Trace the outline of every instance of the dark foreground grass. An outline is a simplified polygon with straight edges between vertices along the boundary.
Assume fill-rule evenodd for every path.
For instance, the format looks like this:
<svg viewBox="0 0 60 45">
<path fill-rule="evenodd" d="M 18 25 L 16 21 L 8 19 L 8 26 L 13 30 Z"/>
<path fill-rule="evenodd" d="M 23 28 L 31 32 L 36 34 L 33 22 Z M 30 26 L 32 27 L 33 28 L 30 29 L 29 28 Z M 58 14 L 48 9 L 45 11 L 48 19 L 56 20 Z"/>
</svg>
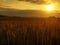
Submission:
<svg viewBox="0 0 60 45">
<path fill-rule="evenodd" d="M 15 18 L 11 17 L 9 18 L 7 17 L 4 17 L 0 18 L 0 45 L 60 45 L 60 19 L 58 18 L 19 18 L 13 17 Z"/>
</svg>

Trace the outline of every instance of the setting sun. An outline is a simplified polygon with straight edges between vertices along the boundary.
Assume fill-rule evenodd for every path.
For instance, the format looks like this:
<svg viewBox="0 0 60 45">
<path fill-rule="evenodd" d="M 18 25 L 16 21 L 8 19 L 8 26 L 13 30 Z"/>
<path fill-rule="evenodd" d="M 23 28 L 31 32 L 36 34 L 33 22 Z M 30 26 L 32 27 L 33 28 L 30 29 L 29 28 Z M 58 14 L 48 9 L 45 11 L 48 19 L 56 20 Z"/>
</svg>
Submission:
<svg viewBox="0 0 60 45">
<path fill-rule="evenodd" d="M 49 11 L 53 11 L 54 9 L 54 5 L 48 4 L 50 5 L 46 5 L 46 10 Z"/>
</svg>

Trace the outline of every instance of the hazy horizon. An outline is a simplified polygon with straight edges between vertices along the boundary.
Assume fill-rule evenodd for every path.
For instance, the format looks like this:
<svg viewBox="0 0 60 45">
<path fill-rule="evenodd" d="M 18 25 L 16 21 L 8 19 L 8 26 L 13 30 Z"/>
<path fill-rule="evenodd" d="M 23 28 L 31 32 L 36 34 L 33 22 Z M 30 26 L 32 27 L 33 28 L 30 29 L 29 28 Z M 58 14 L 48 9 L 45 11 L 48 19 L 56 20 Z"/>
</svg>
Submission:
<svg viewBox="0 0 60 45">
<path fill-rule="evenodd" d="M 29 0 L 2 0 L 0 1 L 0 13 L 1 15 L 7 15 L 7 16 L 21 16 L 21 17 L 47 17 L 50 16 L 50 14 L 52 14 L 51 16 L 60 17 L 59 14 L 60 13 L 60 3 L 59 3 L 60 2 L 59 0 L 44 0 L 42 1 L 42 0 L 39 0 L 39 1 L 36 0 L 36 1 L 31 0 L 29 1 Z M 44 1 L 47 2 L 51 1 L 53 5 L 54 4 L 55 7 L 54 7 L 54 11 L 52 11 L 50 12 L 45 9 L 46 7 L 45 7 L 47 5 L 44 3 Z M 41 15 L 41 12 L 40 11 L 44 11 L 47 12 L 47 16 L 46 15 Z M 56 16 L 55 12 L 58 13 Z M 39 12 L 37 13 L 37 11 L 36 10 L 38 10 Z M 33 11 L 34 9 L 35 11 Z M 22 13 L 21 10 L 22 10 Z M 28 10 L 28 11 L 25 11 Z M 31 10 L 29 11 L 29 10 Z M 30 14 L 30 13 L 32 13 Z M 48 14 L 48 13 L 50 13 Z M 40 2 L 39 1 L 40 1 Z M 33 14 L 32 14 L 33 13 Z M 34 13 L 35 13 L 35 14 Z M 44 13 L 45 14 L 45 13 Z M 52 13 L 53 13 L 53 14 Z"/>
</svg>

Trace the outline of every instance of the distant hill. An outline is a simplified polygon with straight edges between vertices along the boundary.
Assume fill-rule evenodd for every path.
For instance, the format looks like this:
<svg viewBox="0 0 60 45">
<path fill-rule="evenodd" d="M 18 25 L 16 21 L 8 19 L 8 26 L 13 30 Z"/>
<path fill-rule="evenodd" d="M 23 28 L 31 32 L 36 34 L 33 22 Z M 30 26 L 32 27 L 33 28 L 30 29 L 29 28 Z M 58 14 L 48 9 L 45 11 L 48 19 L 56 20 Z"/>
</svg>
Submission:
<svg viewBox="0 0 60 45">
<path fill-rule="evenodd" d="M 7 16 L 1 15 L 0 16 L 1 17 L 5 17 Z"/>
</svg>

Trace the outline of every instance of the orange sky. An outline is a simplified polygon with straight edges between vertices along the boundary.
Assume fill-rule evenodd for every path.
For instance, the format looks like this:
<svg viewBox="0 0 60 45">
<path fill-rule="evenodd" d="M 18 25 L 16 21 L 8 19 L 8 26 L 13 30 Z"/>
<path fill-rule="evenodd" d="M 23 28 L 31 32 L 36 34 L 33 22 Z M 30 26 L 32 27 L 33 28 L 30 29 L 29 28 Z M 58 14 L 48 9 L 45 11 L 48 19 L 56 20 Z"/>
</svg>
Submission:
<svg viewBox="0 0 60 45">
<path fill-rule="evenodd" d="M 11 0 L 0 0 L 0 7 L 12 9 L 10 8 L 14 9 L 23 10 L 45 10 L 45 12 L 47 12 L 49 11 L 46 11 L 45 6 L 47 4 L 38 4 L 29 2 L 23 1 Z M 0 11 L 2 11 L 0 14 L 4 15 L 5 13 L 5 15 L 16 16 L 23 16 L 21 15 L 17 15 L 19 14 L 18 10 L 15 15 L 15 12 L 13 9 L 14 12 L 13 13 L 9 13 L 13 11 L 12 10 L 4 9 L 0 9 Z M 60 5 L 59 7 L 60 4 L 57 2 L 51 4 L 54 4 L 55 8 L 55 10 L 59 10 L 60 12 Z M 30 15 L 23 15 L 26 16 L 32 16 Z M 37 16 L 37 15 L 36 14 L 36 16 Z M 45 14 L 45 16 L 46 16 L 46 15 Z M 48 14 L 48 16 L 49 16 L 49 15 Z M 53 16 L 53 15 L 52 14 L 52 16 Z M 40 17 L 40 16 L 39 15 L 39 17 Z"/>
<path fill-rule="evenodd" d="M 28 2 L 23 1 L 11 0 L 2 0 L 0 1 L 0 5 L 2 5 L 4 7 L 17 9 L 26 10 L 42 10 L 40 9 L 44 10 L 41 8 L 45 5 L 40 4 L 36 4 Z M 55 7 L 58 7 L 56 9 L 60 10 L 58 9 L 60 9 L 59 5 Z"/>
</svg>

